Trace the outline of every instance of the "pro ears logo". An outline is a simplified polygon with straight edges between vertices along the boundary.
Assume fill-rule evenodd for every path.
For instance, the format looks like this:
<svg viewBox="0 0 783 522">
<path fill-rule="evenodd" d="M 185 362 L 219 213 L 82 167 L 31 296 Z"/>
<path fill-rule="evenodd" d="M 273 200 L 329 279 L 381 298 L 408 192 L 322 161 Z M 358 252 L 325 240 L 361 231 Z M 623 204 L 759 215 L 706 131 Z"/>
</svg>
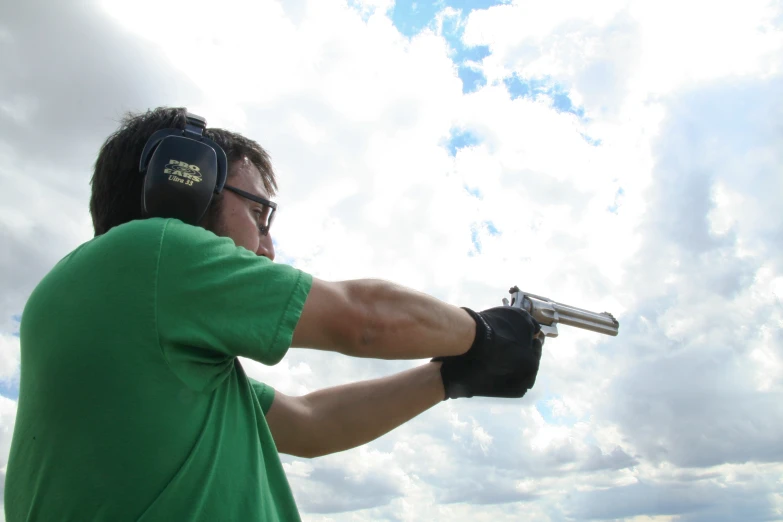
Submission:
<svg viewBox="0 0 783 522">
<path fill-rule="evenodd" d="M 191 186 L 202 181 L 202 176 L 199 168 L 197 165 L 193 165 L 180 161 L 171 158 L 164 169 L 164 174 L 168 174 L 168 180 Z"/>
</svg>

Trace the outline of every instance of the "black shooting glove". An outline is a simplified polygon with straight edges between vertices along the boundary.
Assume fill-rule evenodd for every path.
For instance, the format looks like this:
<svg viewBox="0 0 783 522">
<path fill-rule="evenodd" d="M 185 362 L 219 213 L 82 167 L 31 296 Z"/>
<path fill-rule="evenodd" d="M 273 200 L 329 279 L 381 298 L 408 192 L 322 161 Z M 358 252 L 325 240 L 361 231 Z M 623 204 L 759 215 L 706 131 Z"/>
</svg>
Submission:
<svg viewBox="0 0 783 522">
<path fill-rule="evenodd" d="M 459 356 L 437 357 L 432 361 L 442 361 L 441 374 L 446 392 L 446 398 L 455 398 L 476 396 L 520 398 L 535 384 L 542 352 L 542 341 L 534 337 L 540 332 L 540 325 L 526 311 L 516 308 L 504 306 L 490 309 L 477 313 L 467 308 L 463 308 L 476 320 L 476 335 L 473 345 L 465 354 Z"/>
</svg>

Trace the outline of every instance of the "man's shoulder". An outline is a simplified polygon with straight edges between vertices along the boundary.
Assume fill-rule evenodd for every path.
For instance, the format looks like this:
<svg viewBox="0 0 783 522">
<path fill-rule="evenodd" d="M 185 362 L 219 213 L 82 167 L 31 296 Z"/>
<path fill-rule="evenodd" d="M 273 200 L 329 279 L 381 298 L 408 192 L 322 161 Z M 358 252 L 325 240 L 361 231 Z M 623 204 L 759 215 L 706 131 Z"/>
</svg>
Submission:
<svg viewBox="0 0 783 522">
<path fill-rule="evenodd" d="M 64 274 L 72 274 L 87 271 L 94 271 L 99 272 L 104 270 L 115 271 L 124 266 L 138 262 L 143 259 L 153 259 L 157 257 L 159 247 L 165 230 L 170 220 L 158 218 L 136 220 L 113 227 L 106 233 L 91 239 L 81 244 L 58 261 L 52 268 L 48 274 L 49 278 Z"/>
<path fill-rule="evenodd" d="M 114 227 L 102 236 L 97 237 L 92 240 L 95 242 L 101 242 L 112 243 L 129 241 L 136 242 L 145 237 L 155 237 L 160 238 L 169 226 L 171 222 L 177 220 L 162 218 L 150 218 L 148 219 L 140 219 L 131 221 Z"/>
<path fill-rule="evenodd" d="M 54 302 L 75 302 L 88 301 L 95 296 L 105 296 L 110 289 L 120 293 L 129 288 L 139 289 L 148 281 L 156 268 L 159 247 L 166 220 L 159 219 L 133 221 L 113 227 L 106 233 L 84 242 L 59 260 L 36 285 L 25 306 L 25 314 L 29 318 L 36 310 L 48 314 Z"/>
<path fill-rule="evenodd" d="M 170 243 L 175 242 L 207 242 L 220 240 L 215 234 L 200 227 L 187 224 L 175 218 L 150 218 L 131 221 L 114 227 L 102 236 L 94 238 L 91 242 L 99 249 L 108 248 L 114 249 L 126 245 L 136 248 L 149 248 L 151 243 L 158 246 L 164 242 Z"/>
</svg>

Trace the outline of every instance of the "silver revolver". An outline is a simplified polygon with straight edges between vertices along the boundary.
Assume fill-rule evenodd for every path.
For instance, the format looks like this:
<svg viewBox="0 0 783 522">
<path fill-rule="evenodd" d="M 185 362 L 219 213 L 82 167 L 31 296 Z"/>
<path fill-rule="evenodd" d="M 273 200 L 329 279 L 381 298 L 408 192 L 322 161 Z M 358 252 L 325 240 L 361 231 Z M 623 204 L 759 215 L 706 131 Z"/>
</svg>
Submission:
<svg viewBox="0 0 783 522">
<path fill-rule="evenodd" d="M 508 291 L 512 296 L 510 304 L 508 298 L 503 298 L 503 305 L 520 308 L 528 312 L 541 326 L 541 331 L 538 336 L 543 341 L 545 337 L 558 337 L 557 327 L 558 323 L 576 327 L 611 336 L 618 336 L 619 323 L 609 312 L 598 313 L 592 312 L 571 306 L 555 302 L 545 297 L 522 291 L 515 285 Z"/>
</svg>

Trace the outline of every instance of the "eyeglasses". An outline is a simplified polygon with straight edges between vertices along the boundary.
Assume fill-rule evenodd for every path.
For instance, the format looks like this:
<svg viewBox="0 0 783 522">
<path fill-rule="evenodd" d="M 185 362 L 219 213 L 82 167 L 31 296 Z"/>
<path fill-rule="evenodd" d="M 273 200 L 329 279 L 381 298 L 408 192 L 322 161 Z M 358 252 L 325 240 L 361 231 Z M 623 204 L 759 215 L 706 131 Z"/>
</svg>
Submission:
<svg viewBox="0 0 783 522">
<path fill-rule="evenodd" d="M 259 229 L 262 235 L 266 236 L 268 233 L 273 221 L 278 205 L 273 202 L 229 185 L 224 185 L 224 189 L 231 191 L 242 197 L 268 207 L 270 210 L 267 216 L 266 223 L 262 225 L 259 223 Z"/>
</svg>

